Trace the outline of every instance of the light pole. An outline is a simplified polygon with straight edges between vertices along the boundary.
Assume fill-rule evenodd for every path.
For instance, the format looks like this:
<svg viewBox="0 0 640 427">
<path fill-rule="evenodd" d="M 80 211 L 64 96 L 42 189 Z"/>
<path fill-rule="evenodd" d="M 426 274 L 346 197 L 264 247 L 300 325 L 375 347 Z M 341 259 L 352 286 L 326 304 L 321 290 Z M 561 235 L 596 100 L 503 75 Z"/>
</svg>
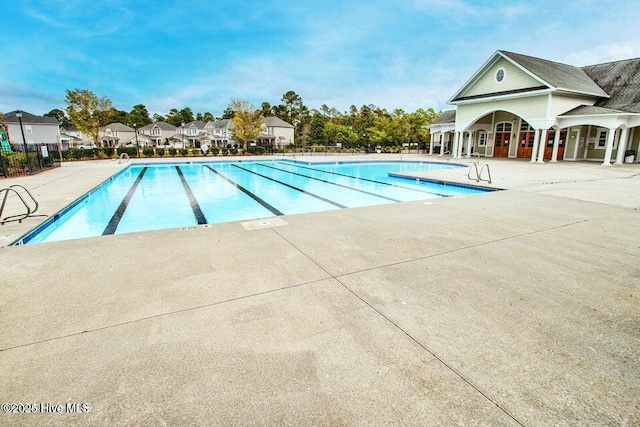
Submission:
<svg viewBox="0 0 640 427">
<path fill-rule="evenodd" d="M 183 121 L 181 124 L 182 128 L 183 138 L 183 148 L 186 148 L 186 133 L 185 124 Z"/>
<path fill-rule="evenodd" d="M 32 169 L 27 145 L 23 127 L 22 122 L 22 112 L 18 110 L 15 114 L 19 121 L 19 124 L 21 132 L 23 143 L 23 148 L 25 153 L 26 161 L 27 166 L 29 175 L 33 174 L 32 173 Z"/>
<path fill-rule="evenodd" d="M 137 157 L 140 158 L 140 154 L 138 141 L 137 134 L 137 125 L 135 122 L 133 125 L 135 133 L 135 137 L 137 153 Z"/>
</svg>

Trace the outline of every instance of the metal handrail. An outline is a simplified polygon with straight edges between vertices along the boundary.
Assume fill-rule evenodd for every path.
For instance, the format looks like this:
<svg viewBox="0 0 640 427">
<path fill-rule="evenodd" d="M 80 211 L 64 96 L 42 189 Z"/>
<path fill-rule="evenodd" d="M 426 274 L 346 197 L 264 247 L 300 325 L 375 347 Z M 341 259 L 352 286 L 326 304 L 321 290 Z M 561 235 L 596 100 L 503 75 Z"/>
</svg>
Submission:
<svg viewBox="0 0 640 427">
<path fill-rule="evenodd" d="M 130 160 L 130 156 L 125 152 L 122 152 L 119 158 L 118 164 L 120 164 L 123 160 L 125 157 L 128 160 Z"/>
<path fill-rule="evenodd" d="M 490 184 L 492 183 L 492 179 L 489 164 L 487 163 L 483 164 L 479 171 L 478 169 L 479 163 L 479 158 L 478 162 L 474 162 L 469 168 L 468 175 L 468 179 L 473 180 L 477 182 L 484 181 Z M 487 172 L 487 179 L 483 179 L 482 176 L 485 167 Z M 472 176 L 472 171 L 475 171 L 475 177 Z"/>
<path fill-rule="evenodd" d="M 485 163 L 482 167 L 481 169 L 478 177 L 480 181 L 485 181 L 489 183 L 490 185 L 492 182 L 492 181 L 489 164 L 487 163 Z M 485 168 L 486 167 L 488 178 L 489 179 L 482 179 L 482 173 Z"/>
<path fill-rule="evenodd" d="M 439 157 L 442 157 L 448 154 L 450 156 L 447 159 L 447 161 L 450 161 L 451 159 L 451 153 L 448 149 L 447 151 L 444 151 L 441 155 L 440 153 Z"/>
<path fill-rule="evenodd" d="M 480 157 L 481 157 L 479 152 L 475 152 L 471 153 L 471 156 L 476 155 L 478 157 L 476 161 L 477 164 L 481 163 L 480 162 Z"/>
<path fill-rule="evenodd" d="M 39 204 L 30 192 L 22 185 L 15 184 L 0 190 L 0 194 L 4 192 L 4 196 L 0 208 L 0 225 L 7 223 L 5 222 L 18 221 L 20 224 L 23 220 L 29 217 L 48 216 L 43 214 L 34 215 L 39 208 Z M 6 205 L 10 192 L 14 192 L 18 197 L 25 207 L 27 211 L 21 214 L 12 215 L 2 218 L 2 213 Z M 29 197 L 34 205 L 33 210 L 28 204 L 21 195 L 14 187 L 22 188 Z"/>
</svg>

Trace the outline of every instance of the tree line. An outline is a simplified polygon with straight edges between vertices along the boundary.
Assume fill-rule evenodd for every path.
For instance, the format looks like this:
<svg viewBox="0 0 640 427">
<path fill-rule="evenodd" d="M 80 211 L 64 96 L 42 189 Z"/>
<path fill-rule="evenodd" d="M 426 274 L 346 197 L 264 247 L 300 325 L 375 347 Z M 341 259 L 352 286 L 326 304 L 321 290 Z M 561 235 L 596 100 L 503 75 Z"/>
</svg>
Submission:
<svg viewBox="0 0 640 427">
<path fill-rule="evenodd" d="M 163 121 L 177 127 L 194 120 L 213 121 L 222 118 L 233 119 L 235 139 L 245 144 L 258 136 L 262 117 L 275 116 L 294 126 L 296 143 L 304 145 L 334 145 L 338 143 L 347 148 L 360 148 L 372 145 L 387 146 L 409 144 L 422 145 L 429 141 L 429 133 L 427 127 L 443 112 L 430 108 L 426 110 L 420 108 L 413 112 L 406 112 L 399 108 L 390 112 L 372 104 L 357 107 L 353 104 L 348 111 L 342 112 L 323 104 L 319 109 L 310 109 L 304 105 L 303 99 L 293 91 L 286 92 L 278 105 L 272 105 L 268 102 L 263 102 L 259 108 L 255 108 L 248 100 L 232 99 L 227 107 L 219 118 L 208 112 L 194 114 L 190 106 L 181 109 L 173 108 L 166 115 L 156 114 L 151 115 L 143 104 L 136 104 L 129 112 L 116 109 L 107 97 L 100 98 L 91 91 L 84 89 L 66 90 L 65 102 L 68 104 L 65 110 L 53 109 L 44 116 L 56 117 L 63 127 L 72 125 L 85 134 L 92 136 L 97 143 L 99 129 L 110 123 L 119 122 L 132 127 L 139 128 L 157 121 Z"/>
</svg>

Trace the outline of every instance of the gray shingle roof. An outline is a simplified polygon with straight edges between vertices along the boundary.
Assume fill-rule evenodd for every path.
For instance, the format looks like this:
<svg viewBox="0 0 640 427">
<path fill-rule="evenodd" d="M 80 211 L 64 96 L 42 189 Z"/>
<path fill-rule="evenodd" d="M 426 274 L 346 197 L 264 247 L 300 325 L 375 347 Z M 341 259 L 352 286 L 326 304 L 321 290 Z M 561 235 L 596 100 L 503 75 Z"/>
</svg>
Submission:
<svg viewBox="0 0 640 427">
<path fill-rule="evenodd" d="M 610 109 L 636 113 L 640 113 L 640 58 L 631 59 L 587 66 L 582 68 L 589 77 L 606 91 L 610 95 L 610 99 L 603 99 L 596 102 L 596 106 Z"/>
<path fill-rule="evenodd" d="M 107 125 L 100 128 L 100 130 L 104 130 L 109 129 L 115 131 L 119 131 L 134 132 L 136 131 L 132 128 L 128 126 L 118 122 L 116 123 L 111 123 Z"/>
<path fill-rule="evenodd" d="M 232 129 L 233 127 L 233 123 L 231 119 L 222 119 L 213 123 L 213 127 L 217 129 Z"/>
<path fill-rule="evenodd" d="M 270 127 L 271 127 L 294 128 L 294 126 L 283 120 L 277 117 L 273 116 L 268 116 L 264 118 L 263 122 L 265 126 Z"/>
<path fill-rule="evenodd" d="M 605 97 L 609 96 L 582 68 L 520 54 L 504 51 L 498 51 L 541 79 L 558 89 L 563 89 L 571 91 Z"/>
<path fill-rule="evenodd" d="M 162 121 L 158 121 L 145 126 L 139 129 L 141 131 L 145 131 L 153 129 L 154 127 L 158 127 L 160 130 L 164 130 L 175 131 L 176 127 L 166 122 Z"/>
<path fill-rule="evenodd" d="M 198 129 L 204 129 L 205 125 L 205 122 L 200 120 L 196 120 L 188 123 L 185 123 L 185 127 L 191 127 L 192 125 L 194 126 Z"/>
<path fill-rule="evenodd" d="M 618 110 L 612 109 L 595 106 L 582 105 L 565 112 L 559 116 L 570 116 L 593 115 L 619 114 L 624 113 L 625 112 Z"/>
<path fill-rule="evenodd" d="M 432 121 L 432 125 L 436 124 L 440 124 L 455 123 L 456 114 L 456 110 L 448 110 L 448 111 L 441 112 L 443 113 L 433 122 Z"/>
<path fill-rule="evenodd" d="M 25 111 L 21 111 L 22 113 L 22 124 L 44 124 L 59 125 L 58 120 L 54 117 L 40 116 L 34 115 Z M 19 120 L 16 116 L 17 109 L 16 111 L 12 111 L 5 114 L 2 121 L 6 123 L 19 123 Z"/>
</svg>

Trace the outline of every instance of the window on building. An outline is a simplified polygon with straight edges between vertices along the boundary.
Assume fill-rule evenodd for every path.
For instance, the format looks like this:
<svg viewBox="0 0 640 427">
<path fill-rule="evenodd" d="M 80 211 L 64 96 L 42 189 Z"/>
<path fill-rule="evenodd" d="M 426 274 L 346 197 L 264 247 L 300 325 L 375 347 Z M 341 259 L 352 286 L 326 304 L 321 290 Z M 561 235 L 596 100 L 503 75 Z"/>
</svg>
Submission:
<svg viewBox="0 0 640 427">
<path fill-rule="evenodd" d="M 156 127 L 151 130 L 151 135 L 157 136 L 161 134 L 160 129 Z"/>
<path fill-rule="evenodd" d="M 526 121 L 522 120 L 520 128 L 520 131 L 534 131 L 534 130 Z"/>
<path fill-rule="evenodd" d="M 598 134 L 596 144 L 596 148 L 602 148 L 602 149 L 606 148 L 606 144 L 608 136 L 608 130 L 604 129 L 598 130 Z"/>
<path fill-rule="evenodd" d="M 496 126 L 496 132 L 511 132 L 512 126 L 513 125 L 509 122 L 501 122 L 503 123 L 498 123 Z"/>
<path fill-rule="evenodd" d="M 31 134 L 33 133 L 32 126 L 30 125 L 25 125 L 25 128 L 26 134 Z"/>
<path fill-rule="evenodd" d="M 487 143 L 487 133 L 485 132 L 479 132 L 478 135 L 478 146 L 485 147 L 486 147 Z"/>
<path fill-rule="evenodd" d="M 506 75 L 506 70 L 502 67 L 501 67 L 497 69 L 495 75 L 495 79 L 497 83 L 500 83 L 505 80 L 504 79 Z"/>
</svg>

